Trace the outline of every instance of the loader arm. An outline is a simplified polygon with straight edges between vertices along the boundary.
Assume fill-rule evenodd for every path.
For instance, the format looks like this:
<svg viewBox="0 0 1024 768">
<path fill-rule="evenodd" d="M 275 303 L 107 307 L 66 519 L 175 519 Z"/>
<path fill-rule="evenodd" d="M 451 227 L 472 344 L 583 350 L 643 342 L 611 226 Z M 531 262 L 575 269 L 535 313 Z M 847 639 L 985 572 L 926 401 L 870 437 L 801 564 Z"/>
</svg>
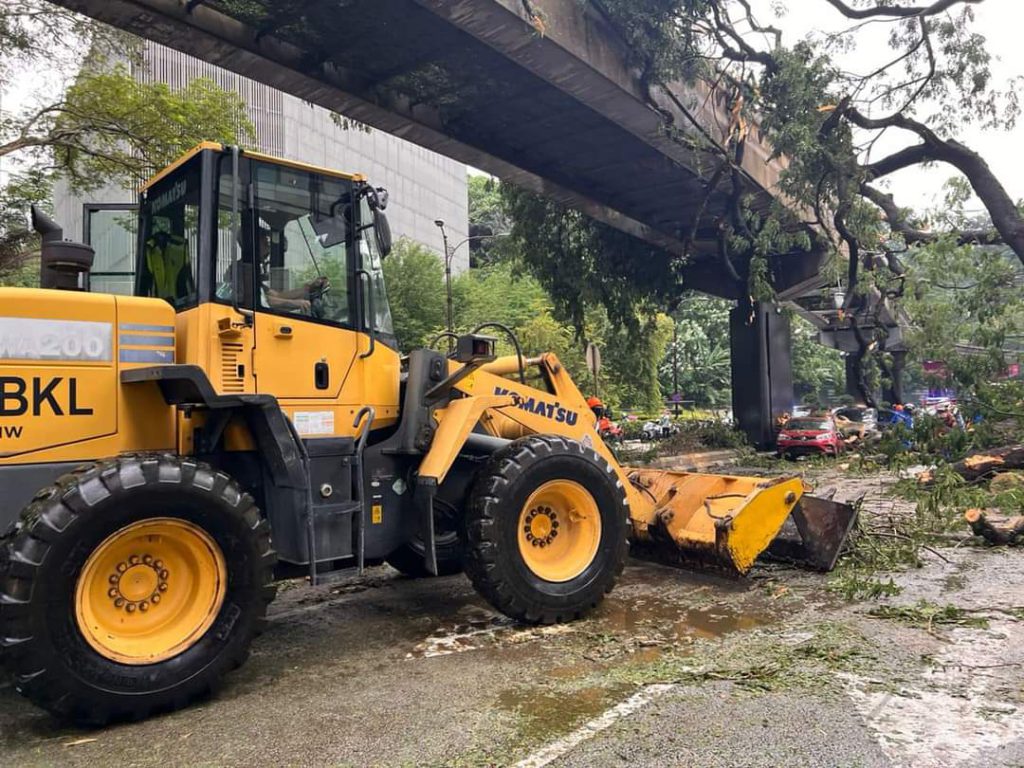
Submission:
<svg viewBox="0 0 1024 768">
<path fill-rule="evenodd" d="M 597 432 L 597 423 L 582 393 L 554 354 L 547 354 L 523 361 L 516 357 L 499 358 L 467 372 L 454 362 L 449 369 L 454 397 L 447 406 L 433 411 L 438 426 L 434 440 L 421 465 L 420 475 L 442 481 L 472 431 L 481 429 L 491 436 L 511 440 L 535 434 L 551 434 L 571 439 L 599 453 L 613 469 L 626 492 L 634 545 L 667 551 L 668 558 L 659 553 L 659 558 L 690 565 L 707 564 L 745 574 L 763 551 L 769 547 L 808 489 L 797 476 L 769 478 L 702 474 L 623 467 Z M 818 515 L 849 516 L 839 506 L 816 500 Z M 831 550 L 838 552 L 843 540 L 832 542 Z M 519 380 L 520 370 L 528 374 L 527 383 Z"/>
<path fill-rule="evenodd" d="M 529 435 L 548 434 L 566 437 L 594 450 L 612 466 L 626 491 L 632 515 L 653 510 L 640 492 L 630 483 L 628 474 L 597 432 L 595 417 L 569 374 L 555 355 L 550 353 L 524 361 L 524 366 L 544 388 L 530 386 L 508 376 L 519 371 L 518 357 L 500 358 L 479 368 L 456 384 L 454 389 L 468 398 L 493 401 L 489 407 L 480 409 L 478 420 L 469 429 L 478 425 L 491 436 L 513 440 Z M 444 428 L 445 413 L 438 413 L 440 429 Z M 504 402 L 493 402 L 502 397 Z"/>
</svg>

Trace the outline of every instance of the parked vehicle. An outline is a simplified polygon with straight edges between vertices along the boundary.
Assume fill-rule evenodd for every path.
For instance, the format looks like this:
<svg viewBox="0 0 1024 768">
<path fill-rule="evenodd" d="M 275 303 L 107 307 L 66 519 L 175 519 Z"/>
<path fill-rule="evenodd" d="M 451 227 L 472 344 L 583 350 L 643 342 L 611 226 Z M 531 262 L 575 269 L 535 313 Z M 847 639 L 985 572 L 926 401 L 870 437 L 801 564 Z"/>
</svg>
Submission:
<svg viewBox="0 0 1024 768">
<path fill-rule="evenodd" d="M 853 439 L 862 440 L 878 430 L 878 415 L 876 409 L 859 406 L 850 406 L 836 409 L 832 415 L 841 436 L 845 439 Z"/>
<path fill-rule="evenodd" d="M 624 439 L 625 433 L 621 426 L 616 422 L 611 420 L 606 414 L 598 420 L 598 432 L 602 439 L 608 442 L 620 442 Z"/>
<path fill-rule="evenodd" d="M 625 435 L 624 431 L 617 423 L 612 420 L 613 415 L 611 409 L 605 406 L 603 402 L 595 396 L 593 396 L 587 399 L 587 403 L 597 420 L 597 430 L 602 439 L 608 442 L 621 442 Z"/>
<path fill-rule="evenodd" d="M 644 424 L 642 428 L 642 438 L 646 441 L 653 441 L 667 438 L 676 434 L 680 431 L 679 426 L 672 421 L 670 416 L 666 414 L 656 421 L 649 421 Z"/>
<path fill-rule="evenodd" d="M 844 450 L 844 444 L 834 419 L 828 416 L 791 419 L 780 433 L 777 440 L 777 452 L 780 457 L 794 458 L 800 455 L 822 454 L 836 456 Z"/>
</svg>

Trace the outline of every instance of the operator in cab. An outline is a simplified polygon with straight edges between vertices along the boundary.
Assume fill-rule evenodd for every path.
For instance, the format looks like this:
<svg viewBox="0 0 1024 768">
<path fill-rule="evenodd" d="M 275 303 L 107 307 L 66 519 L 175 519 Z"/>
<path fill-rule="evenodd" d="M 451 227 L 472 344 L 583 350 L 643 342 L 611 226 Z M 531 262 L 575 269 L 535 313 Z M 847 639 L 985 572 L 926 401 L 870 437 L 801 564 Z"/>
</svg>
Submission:
<svg viewBox="0 0 1024 768">
<path fill-rule="evenodd" d="M 329 278 L 321 275 L 295 288 L 287 289 L 275 289 L 272 285 L 271 258 L 273 241 L 271 230 L 260 225 L 257 237 L 260 301 L 262 307 L 284 312 L 294 312 L 305 315 L 310 314 L 312 302 L 329 291 L 331 286 Z M 237 281 L 236 272 L 240 262 L 235 261 L 229 268 L 217 288 L 217 298 L 224 300 L 232 300 Z M 282 232 L 279 237 L 282 251 L 288 251 L 288 240 Z"/>
</svg>

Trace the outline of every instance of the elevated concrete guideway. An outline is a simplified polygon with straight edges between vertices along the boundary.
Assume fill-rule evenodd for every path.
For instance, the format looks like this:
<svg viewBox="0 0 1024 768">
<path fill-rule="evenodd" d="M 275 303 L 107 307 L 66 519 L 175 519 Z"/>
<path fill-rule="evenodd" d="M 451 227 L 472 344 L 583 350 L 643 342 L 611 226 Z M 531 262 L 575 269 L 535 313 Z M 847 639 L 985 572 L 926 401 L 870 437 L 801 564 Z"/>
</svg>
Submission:
<svg viewBox="0 0 1024 768">
<path fill-rule="evenodd" d="M 314 0 L 310 2 L 235 2 L 231 0 L 58 0 L 61 5 L 235 71 L 488 172 L 570 206 L 649 243 L 680 256 L 693 235 L 692 262 L 685 274 L 689 287 L 728 298 L 742 298 L 743 287 L 729 280 L 718 256 L 716 223 L 728 203 L 728 184 L 708 199 L 707 182 L 719 163 L 714 154 L 694 149 L 690 138 L 722 144 L 730 128 L 729 95 L 724 89 L 683 84 L 647 90 L 621 37 L 605 18 L 578 0 L 545 0 L 534 3 L 543 14 L 542 35 L 523 0 Z M 784 160 L 770 160 L 770 149 L 754 129 L 747 140 L 743 179 L 758 208 L 769 206 Z M 788 295 L 815 281 L 820 254 L 779 254 L 773 265 L 779 293 Z M 684 129 L 682 137 L 666 129 L 666 115 Z"/>
</svg>

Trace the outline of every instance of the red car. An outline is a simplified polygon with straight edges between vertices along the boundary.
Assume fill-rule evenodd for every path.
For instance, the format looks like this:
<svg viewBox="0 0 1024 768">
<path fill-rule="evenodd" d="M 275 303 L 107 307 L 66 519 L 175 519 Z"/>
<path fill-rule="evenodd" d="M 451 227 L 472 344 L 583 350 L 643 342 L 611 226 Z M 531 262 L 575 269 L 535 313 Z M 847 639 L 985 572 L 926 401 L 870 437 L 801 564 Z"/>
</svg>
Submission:
<svg viewBox="0 0 1024 768">
<path fill-rule="evenodd" d="M 780 457 L 794 458 L 799 455 L 818 454 L 837 456 L 845 447 L 835 423 L 831 417 L 802 417 L 792 419 L 783 427 L 777 438 L 777 452 Z"/>
</svg>

